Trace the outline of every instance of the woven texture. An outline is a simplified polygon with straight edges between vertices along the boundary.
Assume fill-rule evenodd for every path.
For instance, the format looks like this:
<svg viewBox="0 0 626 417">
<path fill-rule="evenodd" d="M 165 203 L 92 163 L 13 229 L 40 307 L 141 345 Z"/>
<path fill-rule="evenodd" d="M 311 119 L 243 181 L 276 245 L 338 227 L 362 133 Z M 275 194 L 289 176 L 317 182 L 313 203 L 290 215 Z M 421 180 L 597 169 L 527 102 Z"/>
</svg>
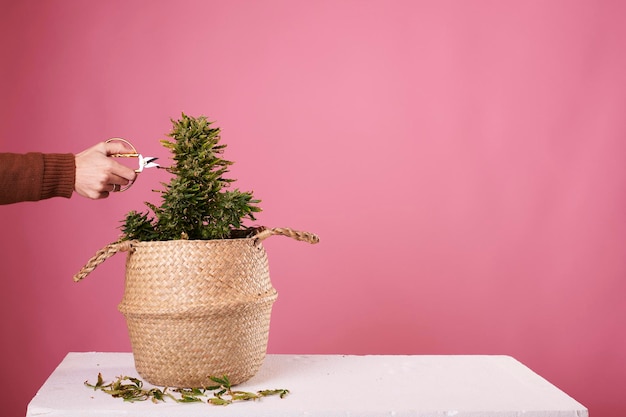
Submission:
<svg viewBox="0 0 626 417">
<path fill-rule="evenodd" d="M 209 377 L 227 375 L 233 384 L 244 382 L 255 374 L 262 364 L 266 351 L 271 310 L 277 294 L 270 282 L 267 256 L 263 247 L 252 239 L 233 239 L 229 240 L 137 242 L 127 256 L 125 292 L 119 308 L 126 318 L 137 371 L 149 383 L 164 386 L 193 387 L 211 385 Z"/>
<path fill-rule="evenodd" d="M 119 309 L 126 318 L 136 369 L 145 380 L 155 385 L 174 387 L 200 387 L 214 384 L 209 376 L 228 376 L 232 384 L 239 384 L 254 376 L 263 362 L 266 352 L 272 306 L 278 295 L 271 284 L 267 256 L 261 242 L 270 236 L 279 235 L 314 244 L 320 241 L 315 234 L 284 228 L 258 228 L 256 234 L 250 238 L 215 240 L 183 240 L 144 242 L 124 240 L 110 244 L 98 251 L 73 278 L 78 283 L 104 261 L 119 252 L 127 252 L 125 290 Z"/>
</svg>

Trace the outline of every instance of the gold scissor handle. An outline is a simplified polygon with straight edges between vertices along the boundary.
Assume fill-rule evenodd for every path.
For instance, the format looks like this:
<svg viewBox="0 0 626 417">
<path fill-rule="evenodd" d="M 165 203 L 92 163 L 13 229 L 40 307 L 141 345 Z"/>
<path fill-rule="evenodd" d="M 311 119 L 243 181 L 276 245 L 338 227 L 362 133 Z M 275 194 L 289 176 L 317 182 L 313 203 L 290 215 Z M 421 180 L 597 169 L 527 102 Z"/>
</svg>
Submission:
<svg viewBox="0 0 626 417">
<path fill-rule="evenodd" d="M 137 157 L 140 155 L 139 154 L 134 146 L 127 140 L 122 138 L 116 137 L 106 140 L 106 143 L 108 143 L 116 141 L 120 141 L 126 144 L 131 148 L 133 152 L 125 153 L 118 153 L 109 155 L 109 156 L 114 157 Z"/>
<path fill-rule="evenodd" d="M 108 155 L 111 157 L 125 157 L 129 158 L 133 157 L 138 159 L 140 156 L 136 149 L 128 140 L 119 137 L 115 137 L 109 139 L 104 142 L 108 143 L 116 141 L 120 141 L 126 144 L 131 148 L 132 148 L 132 152 L 124 153 L 119 153 Z M 124 191 L 128 189 L 133 185 L 134 181 L 130 181 L 127 185 L 121 186 L 119 192 Z M 135 169 L 136 174 L 137 173 L 141 172 L 141 165 L 139 169 Z"/>
</svg>

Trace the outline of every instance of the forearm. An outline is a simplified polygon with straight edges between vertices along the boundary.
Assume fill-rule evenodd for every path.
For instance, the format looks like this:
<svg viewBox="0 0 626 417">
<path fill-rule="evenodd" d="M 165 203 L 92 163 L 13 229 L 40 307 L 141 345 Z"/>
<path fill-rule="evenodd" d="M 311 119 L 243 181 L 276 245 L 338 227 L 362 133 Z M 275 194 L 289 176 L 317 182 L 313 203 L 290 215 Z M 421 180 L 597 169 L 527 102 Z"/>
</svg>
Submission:
<svg viewBox="0 0 626 417">
<path fill-rule="evenodd" d="M 75 174 L 75 160 L 73 154 L 52 154 L 32 153 L 22 154 L 0 153 L 0 204 L 7 204 L 25 201 L 36 201 L 53 197 L 71 197 L 74 188 Z"/>
</svg>

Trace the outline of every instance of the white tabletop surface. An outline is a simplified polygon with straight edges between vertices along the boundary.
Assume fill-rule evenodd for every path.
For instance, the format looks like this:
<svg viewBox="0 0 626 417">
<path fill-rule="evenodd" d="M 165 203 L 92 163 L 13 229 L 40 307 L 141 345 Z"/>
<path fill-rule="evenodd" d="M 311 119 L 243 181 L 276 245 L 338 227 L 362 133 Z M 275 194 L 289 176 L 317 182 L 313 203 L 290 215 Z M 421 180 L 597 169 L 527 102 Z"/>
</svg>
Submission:
<svg viewBox="0 0 626 417">
<path fill-rule="evenodd" d="M 291 390 L 286 398 L 268 397 L 259 401 L 235 403 L 224 407 L 210 405 L 206 403 L 176 403 L 170 400 L 163 403 L 142 402 L 128 403 L 84 386 L 85 381 L 96 382 L 98 373 L 102 374 L 105 381 L 111 381 L 120 375 L 138 377 L 131 353 L 70 352 L 41 388 L 28 406 L 27 416 L 61 416 L 66 417 L 115 416 L 152 417 L 234 416 L 277 417 L 316 416 L 332 417 L 339 416 L 428 416 L 487 417 L 491 416 L 514 417 L 585 417 L 589 414 L 585 407 L 513 358 L 508 356 L 462 355 L 457 356 L 345 355 L 268 355 L 259 373 L 252 379 L 236 388 L 247 391 L 281 388 Z"/>
</svg>

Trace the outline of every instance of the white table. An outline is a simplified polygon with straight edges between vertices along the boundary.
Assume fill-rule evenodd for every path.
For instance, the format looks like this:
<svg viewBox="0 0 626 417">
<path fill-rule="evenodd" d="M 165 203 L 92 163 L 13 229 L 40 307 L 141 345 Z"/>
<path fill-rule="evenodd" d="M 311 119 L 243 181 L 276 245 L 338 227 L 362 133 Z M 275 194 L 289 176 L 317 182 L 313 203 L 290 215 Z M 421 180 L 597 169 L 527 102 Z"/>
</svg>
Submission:
<svg viewBox="0 0 626 417">
<path fill-rule="evenodd" d="M 153 417 L 236 416 L 240 417 L 351 416 L 428 416 L 487 417 L 491 416 L 562 417 L 588 417 L 586 408 L 512 357 L 475 355 L 461 356 L 415 356 L 383 355 L 362 356 L 346 355 L 268 355 L 259 373 L 252 379 L 236 388 L 248 391 L 282 388 L 289 389 L 291 393 L 284 398 L 268 397 L 259 401 L 236 403 L 223 407 L 200 403 L 176 403 L 170 400 L 163 403 L 141 402 L 129 403 L 83 386 L 85 381 L 96 382 L 99 372 L 107 382 L 121 375 L 138 377 L 131 353 L 72 353 L 67 355 L 29 404 L 27 416 L 61 416 L 66 417 L 113 416 Z"/>
</svg>

